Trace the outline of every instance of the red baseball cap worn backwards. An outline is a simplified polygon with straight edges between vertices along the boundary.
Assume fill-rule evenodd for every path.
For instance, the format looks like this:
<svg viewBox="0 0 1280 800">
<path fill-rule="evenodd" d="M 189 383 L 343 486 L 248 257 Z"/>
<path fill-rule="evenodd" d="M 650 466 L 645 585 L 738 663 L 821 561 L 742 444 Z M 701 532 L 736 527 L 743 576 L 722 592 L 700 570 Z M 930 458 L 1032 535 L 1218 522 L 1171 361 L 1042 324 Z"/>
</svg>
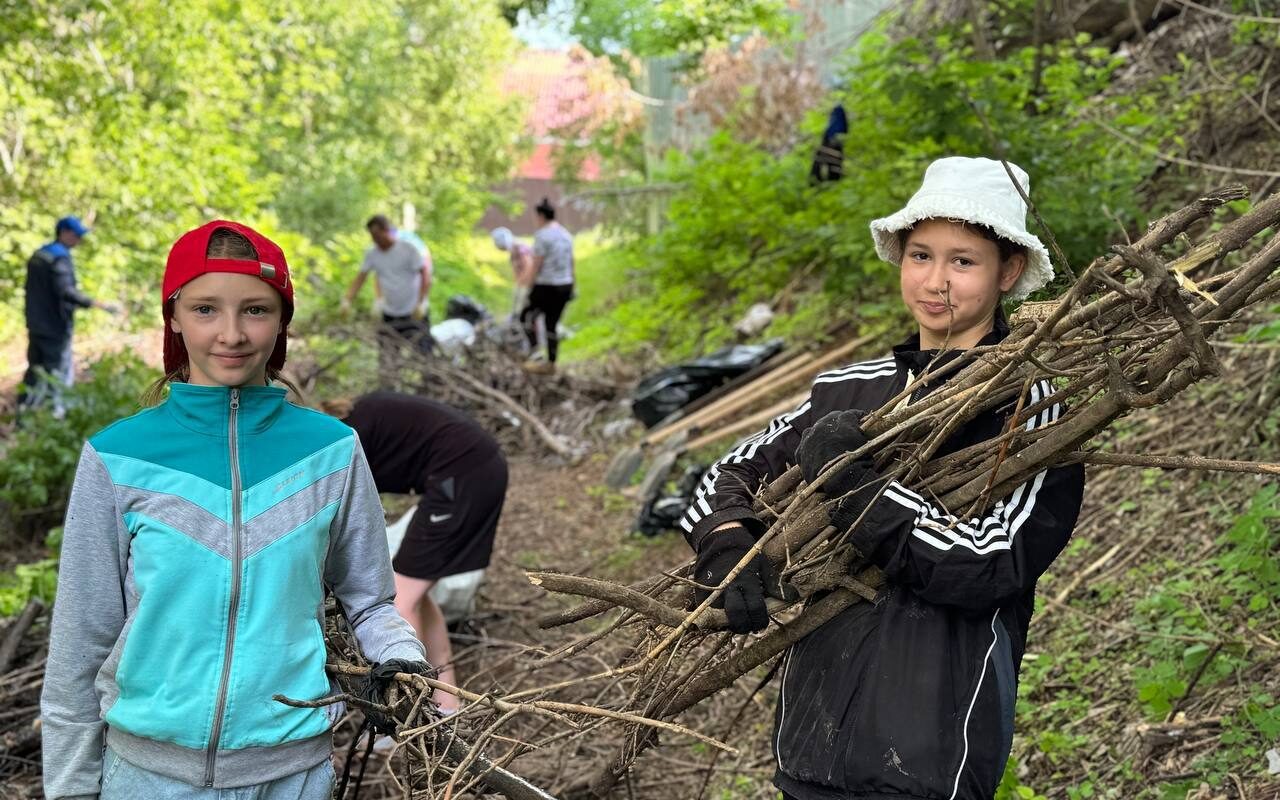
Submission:
<svg viewBox="0 0 1280 800">
<path fill-rule="evenodd" d="M 185 284 L 201 275 L 212 272 L 226 272 L 253 275 L 274 288 L 283 298 L 282 328 L 267 364 L 269 368 L 278 371 L 283 367 L 286 357 L 287 326 L 294 312 L 294 293 L 285 256 L 279 246 L 248 226 L 227 220 L 214 220 L 184 234 L 175 242 L 168 256 L 162 287 L 162 304 L 165 334 L 164 345 L 164 365 L 166 374 L 171 374 L 187 364 L 188 356 L 182 337 L 172 331 L 171 322 L 176 295 Z M 247 260 L 206 257 L 210 236 L 222 228 L 241 234 L 252 244 L 258 255 L 257 260 Z"/>
</svg>

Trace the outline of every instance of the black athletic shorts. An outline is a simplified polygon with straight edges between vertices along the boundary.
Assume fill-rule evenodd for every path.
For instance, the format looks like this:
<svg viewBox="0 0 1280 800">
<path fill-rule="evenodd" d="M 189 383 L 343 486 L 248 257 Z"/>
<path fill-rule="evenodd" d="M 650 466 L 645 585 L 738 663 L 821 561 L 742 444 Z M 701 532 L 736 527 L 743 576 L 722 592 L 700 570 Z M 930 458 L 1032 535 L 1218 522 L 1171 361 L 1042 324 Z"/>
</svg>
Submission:
<svg viewBox="0 0 1280 800">
<path fill-rule="evenodd" d="M 425 580 L 432 580 L 487 567 L 490 561 L 496 531 L 504 502 L 508 479 L 507 465 L 501 453 L 495 453 L 493 457 L 462 474 L 454 476 L 436 475 L 428 478 L 423 496 L 393 560 L 394 571 L 404 576 Z"/>
</svg>

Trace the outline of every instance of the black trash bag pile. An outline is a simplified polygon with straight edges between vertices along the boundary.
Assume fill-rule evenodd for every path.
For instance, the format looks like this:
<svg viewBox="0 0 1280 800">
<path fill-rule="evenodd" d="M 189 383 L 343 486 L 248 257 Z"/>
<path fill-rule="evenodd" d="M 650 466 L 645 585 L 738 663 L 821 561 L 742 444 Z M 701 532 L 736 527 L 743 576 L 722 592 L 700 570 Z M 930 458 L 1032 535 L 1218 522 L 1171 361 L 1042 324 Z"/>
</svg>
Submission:
<svg viewBox="0 0 1280 800">
<path fill-rule="evenodd" d="M 692 501 L 698 485 L 708 470 L 708 465 L 690 465 L 677 483 L 674 493 L 653 498 L 644 504 L 635 524 L 634 530 L 647 536 L 655 536 L 665 531 L 676 529 L 679 521 L 687 507 Z"/>
<path fill-rule="evenodd" d="M 734 345 L 722 348 L 704 357 L 665 368 L 642 379 L 633 393 L 631 406 L 634 416 L 650 429 L 678 410 L 725 383 L 759 365 L 781 351 L 783 347 L 783 339 L 776 338 L 757 345 Z"/>
<path fill-rule="evenodd" d="M 475 326 L 483 320 L 493 319 L 491 315 L 484 305 L 468 295 L 456 294 L 448 298 L 446 305 L 445 319 L 463 319 Z"/>
</svg>

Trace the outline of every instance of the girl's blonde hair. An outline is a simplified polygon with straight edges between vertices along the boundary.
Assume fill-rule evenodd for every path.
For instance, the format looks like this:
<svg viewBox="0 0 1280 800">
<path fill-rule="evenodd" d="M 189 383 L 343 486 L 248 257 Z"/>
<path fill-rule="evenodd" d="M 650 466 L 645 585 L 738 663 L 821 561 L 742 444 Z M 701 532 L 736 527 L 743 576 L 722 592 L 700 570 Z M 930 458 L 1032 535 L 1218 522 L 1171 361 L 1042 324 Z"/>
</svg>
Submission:
<svg viewBox="0 0 1280 800">
<path fill-rule="evenodd" d="M 206 258 L 248 260 L 258 260 L 258 254 L 251 242 L 241 234 L 229 229 L 223 228 L 215 231 L 211 234 L 206 251 Z M 163 401 L 166 389 L 172 381 L 185 382 L 189 380 L 189 366 L 185 363 L 155 381 L 144 392 L 140 401 L 144 407 L 153 407 Z M 267 383 L 278 381 L 286 386 L 298 397 L 302 397 L 301 391 L 287 378 L 282 375 L 280 371 L 268 366 L 266 372 Z M 166 298 L 165 302 L 171 304 L 175 302 L 173 298 Z"/>
</svg>

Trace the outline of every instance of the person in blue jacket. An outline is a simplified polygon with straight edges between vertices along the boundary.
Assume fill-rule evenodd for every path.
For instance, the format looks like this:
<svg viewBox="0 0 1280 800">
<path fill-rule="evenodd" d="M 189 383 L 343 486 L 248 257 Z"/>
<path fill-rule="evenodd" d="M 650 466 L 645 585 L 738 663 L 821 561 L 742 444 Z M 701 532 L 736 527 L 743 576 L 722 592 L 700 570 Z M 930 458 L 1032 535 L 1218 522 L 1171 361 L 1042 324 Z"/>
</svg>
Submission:
<svg viewBox="0 0 1280 800">
<path fill-rule="evenodd" d="M 332 706 L 299 709 L 273 700 L 274 695 L 310 701 L 331 694 L 323 632 L 326 591 L 337 598 L 376 677 L 431 670 L 412 627 L 397 614 L 382 508 L 359 441 L 352 429 L 325 415 L 287 402 L 284 389 L 271 385 L 283 366 L 295 292 L 281 248 L 247 226 L 218 219 L 181 236 L 169 254 L 162 287 L 165 374 L 150 394 L 153 401 L 168 387 L 168 399 L 99 431 L 84 445 L 69 501 L 41 707 L 45 796 L 51 800 L 99 797 L 103 800 L 208 800 L 231 796 L 273 800 L 328 800 L 333 790 L 331 728 L 340 710 Z"/>
<path fill-rule="evenodd" d="M 32 408 L 51 402 L 55 416 L 61 418 L 65 413 L 61 389 L 72 384 L 74 376 L 71 350 L 75 311 L 79 308 L 99 308 L 116 314 L 119 310 L 113 305 L 93 300 L 78 289 L 71 252 L 90 231 L 76 216 L 66 216 L 56 222 L 55 239 L 39 248 L 28 261 L 25 288 L 25 315 L 28 334 L 28 367 L 23 378 L 24 389 L 19 400 L 21 408 Z"/>
</svg>

